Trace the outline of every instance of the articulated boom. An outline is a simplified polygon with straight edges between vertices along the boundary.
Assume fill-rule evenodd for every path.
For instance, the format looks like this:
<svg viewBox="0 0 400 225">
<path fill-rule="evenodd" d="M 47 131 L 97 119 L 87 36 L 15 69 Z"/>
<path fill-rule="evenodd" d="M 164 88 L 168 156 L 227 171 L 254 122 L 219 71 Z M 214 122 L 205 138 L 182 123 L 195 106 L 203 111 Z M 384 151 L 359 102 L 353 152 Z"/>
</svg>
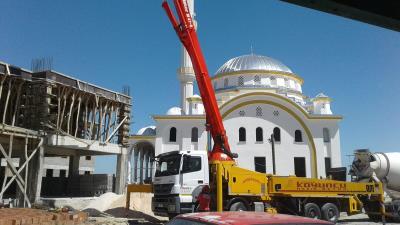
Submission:
<svg viewBox="0 0 400 225">
<path fill-rule="evenodd" d="M 201 97 L 204 105 L 207 121 L 207 128 L 211 133 L 214 142 L 214 146 L 209 158 L 212 161 L 232 161 L 232 155 L 218 106 L 215 96 L 214 90 L 209 75 L 203 54 L 202 53 L 194 25 L 187 2 L 183 0 L 173 0 L 180 23 L 175 18 L 166 0 L 162 4 L 179 38 L 186 49 L 191 59 L 193 66 Z"/>
</svg>

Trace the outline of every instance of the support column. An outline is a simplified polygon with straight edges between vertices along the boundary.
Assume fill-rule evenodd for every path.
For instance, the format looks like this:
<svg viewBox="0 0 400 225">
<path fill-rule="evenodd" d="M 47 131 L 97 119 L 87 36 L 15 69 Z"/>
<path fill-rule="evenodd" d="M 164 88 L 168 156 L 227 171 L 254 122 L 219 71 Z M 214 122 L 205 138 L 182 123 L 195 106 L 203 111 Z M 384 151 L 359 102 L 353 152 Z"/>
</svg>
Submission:
<svg viewBox="0 0 400 225">
<path fill-rule="evenodd" d="M 127 184 L 131 184 L 132 182 L 133 175 L 132 172 L 132 161 L 133 151 L 134 151 L 132 146 L 128 151 L 127 168 Z"/>
<path fill-rule="evenodd" d="M 123 147 L 122 149 L 121 147 L 121 154 L 117 155 L 116 181 L 115 186 L 115 193 L 118 194 L 122 194 L 125 192 L 126 182 L 127 166 L 128 152 L 127 148 Z"/>
<path fill-rule="evenodd" d="M 146 181 L 148 177 L 148 172 L 149 166 L 148 168 L 149 162 L 149 155 L 148 151 L 146 151 L 145 156 L 144 164 L 145 162 L 144 171 L 144 175 L 145 173 L 144 177 L 144 181 Z"/>
<path fill-rule="evenodd" d="M 74 155 L 71 155 L 69 158 L 69 171 L 68 169 L 69 175 L 68 173 L 69 178 L 73 177 L 74 176 L 79 176 L 79 168 L 80 154 L 78 153 Z"/>
<path fill-rule="evenodd" d="M 2 185 L 4 178 L 5 180 L 5 168 L 7 167 L 3 167 L 1 164 L 4 158 L 4 156 L 3 158 L 0 154 L 0 192 L 2 191 L 1 188 L 1 183 Z M 2 197 L 0 194 L 0 199 L 2 199 Z"/>
<path fill-rule="evenodd" d="M 143 164 L 144 159 L 144 155 L 145 151 L 143 147 L 140 151 L 139 166 L 139 175 L 140 173 L 139 182 L 141 184 L 143 184 L 143 179 L 144 181 L 143 174 L 144 170 L 143 168 L 144 162 Z"/>
<path fill-rule="evenodd" d="M 45 156 L 44 151 L 44 147 L 42 146 L 40 147 L 39 147 L 38 151 L 28 164 L 29 167 L 28 172 L 28 183 L 27 194 L 31 203 L 36 203 L 40 201 L 42 184 L 42 180 L 44 168 L 44 158 Z"/>
<path fill-rule="evenodd" d="M 154 151 L 151 151 L 150 164 L 150 170 L 149 174 L 150 172 L 150 178 L 152 182 L 153 176 L 154 178 L 154 174 L 155 168 L 154 170 L 155 164 L 154 155 Z"/>
<path fill-rule="evenodd" d="M 139 151 L 136 147 L 134 150 L 133 164 L 134 170 L 133 168 L 134 172 L 133 170 L 134 175 L 133 179 L 133 183 L 138 183 L 138 162 L 139 162 L 138 158 L 139 154 Z"/>
</svg>

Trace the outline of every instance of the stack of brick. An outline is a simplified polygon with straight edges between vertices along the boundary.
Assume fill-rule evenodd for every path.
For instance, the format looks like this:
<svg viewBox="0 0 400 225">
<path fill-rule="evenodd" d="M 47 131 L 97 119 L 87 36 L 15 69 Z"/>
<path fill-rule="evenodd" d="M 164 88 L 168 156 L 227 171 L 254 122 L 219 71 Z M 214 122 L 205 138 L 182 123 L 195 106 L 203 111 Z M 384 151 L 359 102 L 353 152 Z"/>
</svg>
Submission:
<svg viewBox="0 0 400 225">
<path fill-rule="evenodd" d="M 24 208 L 5 208 L 0 210 L 0 225 L 73 225 L 80 224 L 86 221 L 88 217 L 87 213 L 77 211 L 75 212 L 49 212 L 44 210 Z"/>
</svg>

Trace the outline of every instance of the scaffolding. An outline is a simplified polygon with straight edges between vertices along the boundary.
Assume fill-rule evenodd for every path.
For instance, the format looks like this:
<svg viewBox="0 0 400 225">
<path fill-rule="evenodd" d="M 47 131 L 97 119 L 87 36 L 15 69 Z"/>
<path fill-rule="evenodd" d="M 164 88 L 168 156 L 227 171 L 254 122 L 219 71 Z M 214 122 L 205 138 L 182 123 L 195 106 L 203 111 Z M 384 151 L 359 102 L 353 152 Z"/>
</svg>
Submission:
<svg viewBox="0 0 400 225">
<path fill-rule="evenodd" d="M 77 79 L 52 70 L 32 72 L 0 61 L 0 160 L 1 164 L 0 169 L 0 201 L 13 182 L 18 186 L 17 195 L 21 201 L 18 205 L 30 207 L 32 202 L 36 201 L 40 193 L 40 184 L 32 184 L 31 180 L 36 176 L 41 176 L 37 170 L 42 170 L 43 159 L 46 154 L 46 140 L 50 135 L 68 137 L 78 142 L 84 142 L 89 146 L 94 143 L 101 145 L 114 144 L 127 149 L 128 144 L 131 113 L 131 97 Z M 30 186 L 37 185 L 31 191 Z"/>
</svg>

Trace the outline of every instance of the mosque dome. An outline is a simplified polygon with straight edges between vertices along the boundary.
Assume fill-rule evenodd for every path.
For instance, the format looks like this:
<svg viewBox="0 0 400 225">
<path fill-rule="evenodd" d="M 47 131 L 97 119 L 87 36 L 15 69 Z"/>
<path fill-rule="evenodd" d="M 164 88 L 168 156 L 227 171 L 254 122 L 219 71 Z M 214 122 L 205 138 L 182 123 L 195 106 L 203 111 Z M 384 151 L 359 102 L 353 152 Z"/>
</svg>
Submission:
<svg viewBox="0 0 400 225">
<path fill-rule="evenodd" d="M 156 135 L 156 127 L 154 126 L 146 126 L 148 127 L 144 127 L 140 129 L 137 133 L 137 135 L 152 136 Z"/>
<path fill-rule="evenodd" d="M 291 99 L 295 102 L 300 104 L 304 104 L 304 99 L 302 93 L 302 89 L 303 79 L 292 71 L 288 66 L 277 60 L 267 56 L 250 54 L 252 55 L 244 55 L 233 58 L 223 64 L 212 78 L 213 87 L 219 100 L 232 98 L 233 92 L 230 90 L 239 91 L 235 94 L 239 94 L 242 92 L 256 92 L 271 91 Z"/>
<path fill-rule="evenodd" d="M 182 109 L 179 107 L 173 107 L 169 109 L 166 114 L 169 115 L 182 115 Z"/>
<path fill-rule="evenodd" d="M 293 73 L 291 69 L 281 62 L 275 59 L 266 56 L 258 55 L 250 54 L 252 55 L 244 55 L 230 59 L 219 68 L 216 74 L 223 74 L 232 72 L 243 71 L 276 71 L 288 73 Z"/>
</svg>

